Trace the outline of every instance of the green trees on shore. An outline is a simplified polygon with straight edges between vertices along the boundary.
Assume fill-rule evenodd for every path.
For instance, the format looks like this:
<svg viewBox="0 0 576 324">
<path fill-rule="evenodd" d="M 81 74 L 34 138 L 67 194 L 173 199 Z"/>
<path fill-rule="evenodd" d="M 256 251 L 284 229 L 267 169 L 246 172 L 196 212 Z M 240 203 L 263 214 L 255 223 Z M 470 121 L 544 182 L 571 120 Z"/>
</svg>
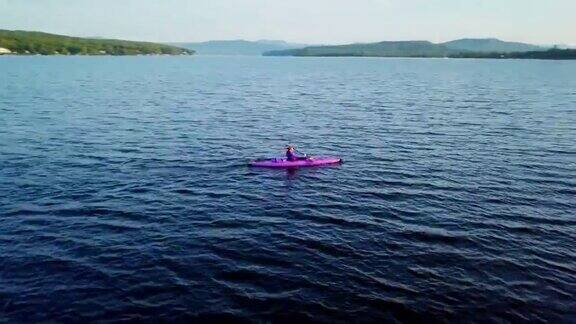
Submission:
<svg viewBox="0 0 576 324">
<path fill-rule="evenodd" d="M 145 42 L 138 42 L 118 40 L 78 38 L 38 32 L 16 31 L 0 30 L 0 48 L 5 48 L 16 54 L 30 54 L 53 55 L 57 54 L 66 55 L 147 55 L 156 54 L 179 55 L 189 55 L 194 54 L 193 50 L 167 45 Z"/>
<path fill-rule="evenodd" d="M 480 58 L 503 59 L 554 59 L 561 60 L 576 59 L 576 49 L 548 49 L 527 44 L 489 40 L 490 43 L 497 43 L 493 50 L 466 49 L 463 45 L 469 45 L 469 48 L 474 48 L 473 40 L 468 39 L 439 44 L 423 41 L 392 41 L 372 43 L 324 46 L 312 46 L 301 48 L 266 52 L 264 55 L 271 56 L 319 56 L 323 57 L 338 56 L 396 57 L 445 58 Z M 513 49 L 524 48 L 538 48 L 539 50 L 524 51 L 520 50 L 513 50 L 504 51 L 503 48 Z M 457 43 L 460 47 L 453 48 L 448 45 Z M 485 40 L 476 40 L 481 44 L 486 44 Z"/>
<path fill-rule="evenodd" d="M 536 59 L 559 60 L 572 60 L 576 59 L 576 49 L 558 49 L 555 48 L 544 51 L 537 51 L 517 52 L 505 53 L 493 52 L 489 53 L 473 52 L 465 52 L 457 53 L 449 55 L 449 57 L 454 58 L 480 58 L 503 59 Z"/>
</svg>

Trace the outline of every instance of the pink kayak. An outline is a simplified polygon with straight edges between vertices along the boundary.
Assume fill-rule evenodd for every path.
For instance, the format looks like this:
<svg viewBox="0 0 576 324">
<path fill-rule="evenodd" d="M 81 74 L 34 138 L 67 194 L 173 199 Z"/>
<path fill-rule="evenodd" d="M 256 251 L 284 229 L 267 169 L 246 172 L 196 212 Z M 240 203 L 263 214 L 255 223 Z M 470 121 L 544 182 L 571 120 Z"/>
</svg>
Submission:
<svg viewBox="0 0 576 324">
<path fill-rule="evenodd" d="M 251 161 L 249 166 L 258 167 L 281 168 L 302 167 L 318 166 L 323 165 L 342 163 L 342 159 L 337 157 L 311 157 L 305 160 L 288 161 L 286 158 L 276 158 L 266 159 Z"/>
</svg>

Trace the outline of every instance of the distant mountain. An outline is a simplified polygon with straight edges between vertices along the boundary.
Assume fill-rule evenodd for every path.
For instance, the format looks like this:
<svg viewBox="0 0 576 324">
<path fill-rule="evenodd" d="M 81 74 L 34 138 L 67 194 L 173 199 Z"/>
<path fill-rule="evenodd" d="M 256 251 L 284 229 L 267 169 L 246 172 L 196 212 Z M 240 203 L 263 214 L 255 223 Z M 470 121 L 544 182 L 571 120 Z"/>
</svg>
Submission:
<svg viewBox="0 0 576 324">
<path fill-rule="evenodd" d="M 105 39 L 97 39 L 73 37 L 40 32 L 20 31 L 0 30 L 0 53 L 5 54 L 30 54 L 53 55 L 149 55 L 156 54 L 179 55 L 187 55 L 194 54 L 194 51 L 178 47 L 155 43 Z"/>
<path fill-rule="evenodd" d="M 222 55 L 261 55 L 265 52 L 270 51 L 291 49 L 305 47 L 305 44 L 293 44 L 278 40 L 261 40 L 257 41 L 235 40 L 214 40 L 210 41 L 193 43 L 174 43 L 171 45 L 182 47 L 196 51 L 199 54 Z"/>
<path fill-rule="evenodd" d="M 495 39 L 462 39 L 449 42 L 436 44 L 426 41 L 388 41 L 373 43 L 360 43 L 344 45 L 320 46 L 313 46 L 297 49 L 279 50 L 266 52 L 264 55 L 276 56 L 365 56 L 388 57 L 486 57 L 486 53 L 504 53 L 538 51 L 545 51 L 546 48 L 528 44 L 512 42 L 507 42 Z"/>
<path fill-rule="evenodd" d="M 576 49 L 576 46 L 567 44 L 553 44 L 549 45 L 541 45 L 542 47 L 549 48 L 566 49 Z"/>
<path fill-rule="evenodd" d="M 475 39 L 466 38 L 468 39 L 462 39 L 446 42 L 441 44 L 452 50 L 476 52 L 494 52 L 505 53 L 518 52 L 537 51 L 546 50 L 546 48 L 535 45 L 517 42 L 513 42 L 503 41 L 495 38 Z"/>
</svg>

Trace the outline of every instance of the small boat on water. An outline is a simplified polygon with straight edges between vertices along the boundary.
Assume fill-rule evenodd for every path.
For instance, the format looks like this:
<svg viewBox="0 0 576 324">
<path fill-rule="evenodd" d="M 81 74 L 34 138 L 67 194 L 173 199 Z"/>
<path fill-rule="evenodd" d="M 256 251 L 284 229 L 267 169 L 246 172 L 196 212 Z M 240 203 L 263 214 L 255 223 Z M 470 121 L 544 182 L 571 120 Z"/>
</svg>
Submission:
<svg viewBox="0 0 576 324">
<path fill-rule="evenodd" d="M 343 162 L 341 158 L 337 157 L 317 156 L 319 157 L 309 157 L 304 159 L 300 159 L 292 161 L 288 160 L 285 158 L 277 158 L 261 159 L 252 161 L 248 164 L 253 167 L 281 168 L 291 168 L 308 167 L 326 165 L 335 164 L 339 164 Z"/>
</svg>

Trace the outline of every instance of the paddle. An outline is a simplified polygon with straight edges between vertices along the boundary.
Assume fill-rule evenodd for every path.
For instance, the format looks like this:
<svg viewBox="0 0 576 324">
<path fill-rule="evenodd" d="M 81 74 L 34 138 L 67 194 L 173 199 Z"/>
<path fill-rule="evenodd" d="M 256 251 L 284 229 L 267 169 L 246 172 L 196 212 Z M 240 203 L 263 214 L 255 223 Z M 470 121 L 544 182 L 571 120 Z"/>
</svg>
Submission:
<svg viewBox="0 0 576 324">
<path fill-rule="evenodd" d="M 298 153 L 304 155 L 302 156 L 308 160 L 312 160 L 313 158 L 308 156 L 307 154 L 300 151 L 296 149 L 293 150 Z"/>
</svg>

